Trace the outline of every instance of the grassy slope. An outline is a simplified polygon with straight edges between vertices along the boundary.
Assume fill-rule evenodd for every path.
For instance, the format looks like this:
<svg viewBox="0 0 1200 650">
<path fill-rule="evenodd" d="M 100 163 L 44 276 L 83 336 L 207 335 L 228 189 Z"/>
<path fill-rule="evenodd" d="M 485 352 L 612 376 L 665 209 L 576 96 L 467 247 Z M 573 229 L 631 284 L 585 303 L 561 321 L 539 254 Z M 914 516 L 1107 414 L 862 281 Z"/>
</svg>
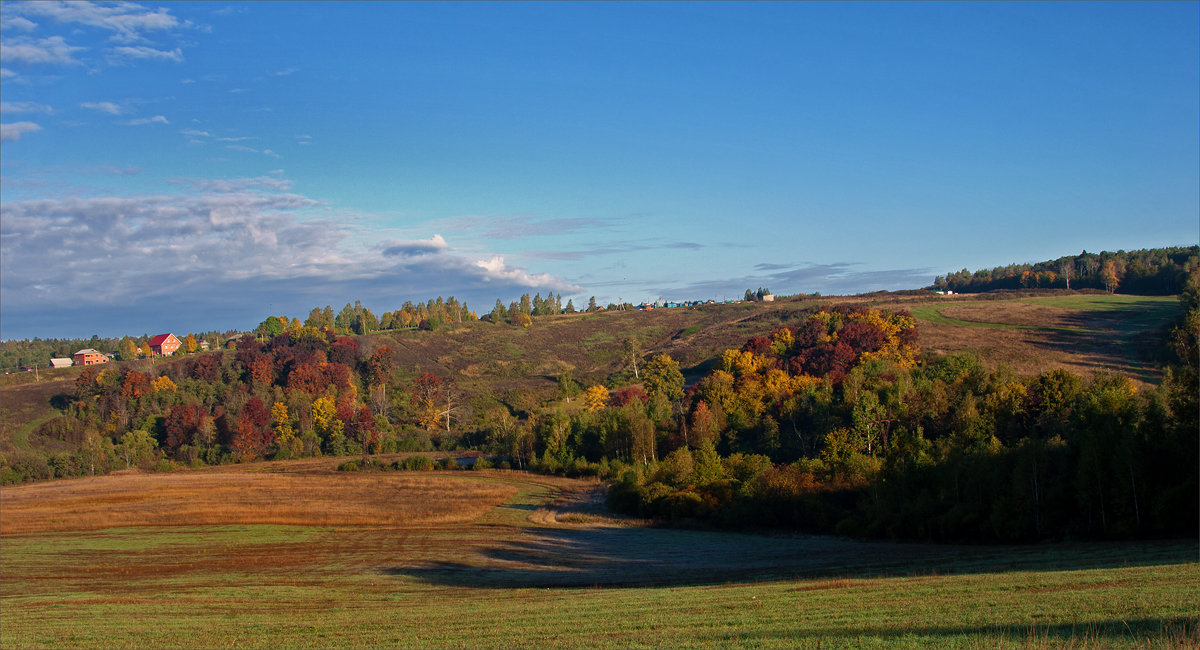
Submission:
<svg viewBox="0 0 1200 650">
<path fill-rule="evenodd" d="M 4 578 L 0 585 L 0 633 L 4 647 L 700 647 L 968 647 L 1009 645 L 1040 647 L 1194 647 L 1197 643 L 1198 548 L 1195 541 L 1073 544 L 1030 547 L 963 547 L 854 542 L 830 538 L 774 537 L 640 527 L 636 522 L 592 518 L 597 525 L 561 524 L 574 496 L 591 494 L 589 483 L 514 473 L 433 473 L 411 477 L 419 487 L 442 483 L 442 494 L 477 489 L 487 507 L 468 520 L 438 524 L 439 508 L 456 509 L 462 505 L 450 498 L 418 511 L 409 502 L 429 503 L 420 490 L 390 490 L 375 499 L 399 504 L 415 518 L 378 527 L 326 521 L 290 526 L 174 520 L 171 524 L 72 532 L 0 534 Z M 0 490 L 4 524 L 27 529 L 15 502 L 62 510 L 101 479 L 85 479 Z M 129 489 L 140 495 L 159 493 L 150 483 L 233 476 L 261 468 L 241 466 L 139 478 Z M 333 463 L 321 470 L 311 462 L 270 466 L 285 483 L 293 470 L 318 479 Z M 102 510 L 125 507 L 127 495 L 109 491 L 89 504 Z M 228 509 L 200 488 L 195 497 L 218 520 Z M 149 519 L 159 518 L 172 501 L 141 497 Z M 313 494 L 319 500 L 340 489 L 335 475 Z M 511 496 L 498 506 L 488 485 L 503 487 Z M 302 512 L 309 495 L 301 493 L 292 503 Z"/>
<path fill-rule="evenodd" d="M 920 344 L 931 357 L 965 350 L 979 353 L 988 365 L 1008 364 L 1024 375 L 1062 367 L 1085 375 L 1100 370 L 1124 373 L 1147 385 L 1158 381 L 1159 364 L 1152 355 L 1162 336 L 1158 330 L 1178 312 L 1178 302 L 1173 298 L 1051 292 L 1030 292 L 1001 300 L 993 296 L 956 296 L 950 299 L 924 294 L 884 294 L 864 297 L 785 300 L 774 303 L 745 303 L 641 312 L 611 312 L 542 318 L 528 328 L 477 322 L 460 324 L 434 332 L 398 331 L 364 336 L 364 350 L 387 344 L 397 352 L 397 367 L 410 377 L 424 371 L 455 378 L 468 395 L 502 396 L 512 390 L 548 399 L 555 393 L 557 377 L 566 370 L 585 385 L 604 382 L 622 369 L 622 340 L 635 335 L 647 354 L 667 353 L 680 362 L 689 381 L 701 378 L 724 349 L 740 347 L 749 336 L 766 334 L 779 325 L 796 323 L 808 311 L 835 304 L 850 303 L 892 309 L 910 309 L 917 316 Z M 0 451 L 19 448 L 55 449 L 54 442 L 28 438 L 37 423 L 54 412 L 49 402 L 56 395 L 69 393 L 77 368 L 42 375 L 43 381 L 33 384 L 30 373 L 0 377 Z"/>
</svg>

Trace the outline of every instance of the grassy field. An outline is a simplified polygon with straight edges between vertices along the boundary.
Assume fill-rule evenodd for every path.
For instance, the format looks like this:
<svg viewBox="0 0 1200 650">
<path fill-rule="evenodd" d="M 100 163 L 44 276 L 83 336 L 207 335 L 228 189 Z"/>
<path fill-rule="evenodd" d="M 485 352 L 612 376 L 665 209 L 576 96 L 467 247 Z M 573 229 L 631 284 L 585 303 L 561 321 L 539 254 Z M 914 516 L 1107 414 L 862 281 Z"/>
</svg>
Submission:
<svg viewBox="0 0 1200 650">
<path fill-rule="evenodd" d="M 151 475 L 131 474 L 0 489 L 0 643 L 4 648 L 283 647 L 961 647 L 1196 647 L 1200 569 L 1197 540 L 1001 547 L 868 543 L 821 537 L 777 537 L 658 528 L 609 516 L 597 503 L 602 491 L 595 483 L 498 471 L 346 475 L 330 471 L 336 460 L 324 459 Z"/>
<path fill-rule="evenodd" d="M 1158 383 L 1162 364 L 1161 347 L 1165 329 L 1180 311 L 1178 298 L 1173 296 L 1135 296 L 1096 294 L 1059 294 L 998 300 L 978 297 L 959 296 L 914 304 L 909 309 L 918 319 L 918 330 L 922 347 L 934 355 L 963 351 L 976 352 L 990 367 L 1005 363 L 1022 375 L 1062 368 L 1086 376 L 1101 370 L 1123 374 L 1146 386 Z"/>
</svg>

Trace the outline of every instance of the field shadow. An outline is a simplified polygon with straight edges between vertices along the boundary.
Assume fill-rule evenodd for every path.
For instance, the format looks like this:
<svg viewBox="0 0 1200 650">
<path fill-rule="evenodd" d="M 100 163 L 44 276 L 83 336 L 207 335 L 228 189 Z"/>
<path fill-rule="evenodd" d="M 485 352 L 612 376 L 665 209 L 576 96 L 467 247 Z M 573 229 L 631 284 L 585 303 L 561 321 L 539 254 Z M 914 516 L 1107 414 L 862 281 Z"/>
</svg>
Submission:
<svg viewBox="0 0 1200 650">
<path fill-rule="evenodd" d="M 733 533 L 655 528 L 609 527 L 582 527 L 574 528 L 530 528 L 514 539 L 492 542 L 456 559 L 385 568 L 382 572 L 436 585 L 483 588 L 614 587 L 707 585 L 802 579 L 870 579 L 886 577 L 945 575 L 1042 570 L 1076 570 L 1187 563 L 1194 560 L 1200 547 L 1192 541 L 1161 541 L 1115 544 L 1100 543 L 1011 547 L 951 546 L 855 541 L 829 537 L 768 537 Z"/>
<path fill-rule="evenodd" d="M 1080 311 L 1061 317 L 1068 328 L 1043 329 L 1041 339 L 1030 341 L 1036 348 L 1067 352 L 1072 356 L 1074 364 L 1094 371 L 1130 373 L 1138 380 L 1149 383 L 1157 382 L 1161 375 L 1161 367 L 1166 362 L 1165 341 L 1167 329 L 1179 311 L 1179 305 L 1172 303 L 1152 303 L 1140 306 L 1116 307 L 1102 311 Z"/>
</svg>

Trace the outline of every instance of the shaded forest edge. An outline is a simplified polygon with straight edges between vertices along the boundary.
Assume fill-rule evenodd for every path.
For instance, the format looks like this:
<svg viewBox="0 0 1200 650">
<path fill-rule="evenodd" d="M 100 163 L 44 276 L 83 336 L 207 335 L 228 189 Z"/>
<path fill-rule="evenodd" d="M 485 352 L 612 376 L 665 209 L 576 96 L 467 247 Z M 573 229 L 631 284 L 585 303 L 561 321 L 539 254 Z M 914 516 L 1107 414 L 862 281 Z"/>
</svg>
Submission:
<svg viewBox="0 0 1200 650">
<path fill-rule="evenodd" d="M 618 511 L 682 523 L 734 528 L 781 528 L 859 536 L 930 540 L 1020 541 L 1194 534 L 1197 527 L 1197 283 L 1194 268 L 1180 298 L 1184 313 L 1163 341 L 1172 359 L 1159 386 L 1139 391 L 1128 378 L 1103 372 L 1087 379 L 1062 370 L 1021 377 L 1003 367 L 989 369 L 970 353 L 924 359 L 910 314 L 855 305 L 817 305 L 774 312 L 778 319 L 750 320 L 767 329 L 706 363 L 684 368 L 664 350 L 647 353 L 633 334 L 619 341 L 619 371 L 577 382 L 569 368 L 559 368 L 553 397 L 520 390 L 488 392 L 457 375 L 397 362 L 411 332 L 355 337 L 296 323 L 265 342 L 246 335 L 231 349 L 153 363 L 149 360 L 84 368 L 56 403 L 62 415 L 33 423 L 31 434 L 58 445 L 49 456 L 21 448 L 4 452 L 0 475 L 6 483 L 134 468 L 166 470 L 187 466 L 322 455 L 359 455 L 346 469 L 383 469 L 372 453 L 476 450 L 492 465 L 610 480 L 609 505 Z M 430 463 L 419 456 L 386 469 L 426 469 Z"/>
</svg>

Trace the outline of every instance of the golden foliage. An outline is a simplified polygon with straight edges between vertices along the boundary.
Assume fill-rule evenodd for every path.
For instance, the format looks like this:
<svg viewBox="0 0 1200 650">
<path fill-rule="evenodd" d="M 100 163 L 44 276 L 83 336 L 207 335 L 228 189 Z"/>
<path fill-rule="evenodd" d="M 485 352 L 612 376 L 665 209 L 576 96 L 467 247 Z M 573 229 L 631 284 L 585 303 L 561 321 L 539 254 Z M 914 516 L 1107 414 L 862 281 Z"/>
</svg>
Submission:
<svg viewBox="0 0 1200 650">
<path fill-rule="evenodd" d="M 176 392 L 178 386 L 168 377 L 164 375 L 158 377 L 151 381 L 151 389 L 154 394 L 162 391 Z"/>
<path fill-rule="evenodd" d="M 588 388 L 584 394 L 584 403 L 588 411 L 596 412 L 604 409 L 607 405 L 609 398 L 609 390 L 602 385 L 595 385 Z"/>
</svg>

